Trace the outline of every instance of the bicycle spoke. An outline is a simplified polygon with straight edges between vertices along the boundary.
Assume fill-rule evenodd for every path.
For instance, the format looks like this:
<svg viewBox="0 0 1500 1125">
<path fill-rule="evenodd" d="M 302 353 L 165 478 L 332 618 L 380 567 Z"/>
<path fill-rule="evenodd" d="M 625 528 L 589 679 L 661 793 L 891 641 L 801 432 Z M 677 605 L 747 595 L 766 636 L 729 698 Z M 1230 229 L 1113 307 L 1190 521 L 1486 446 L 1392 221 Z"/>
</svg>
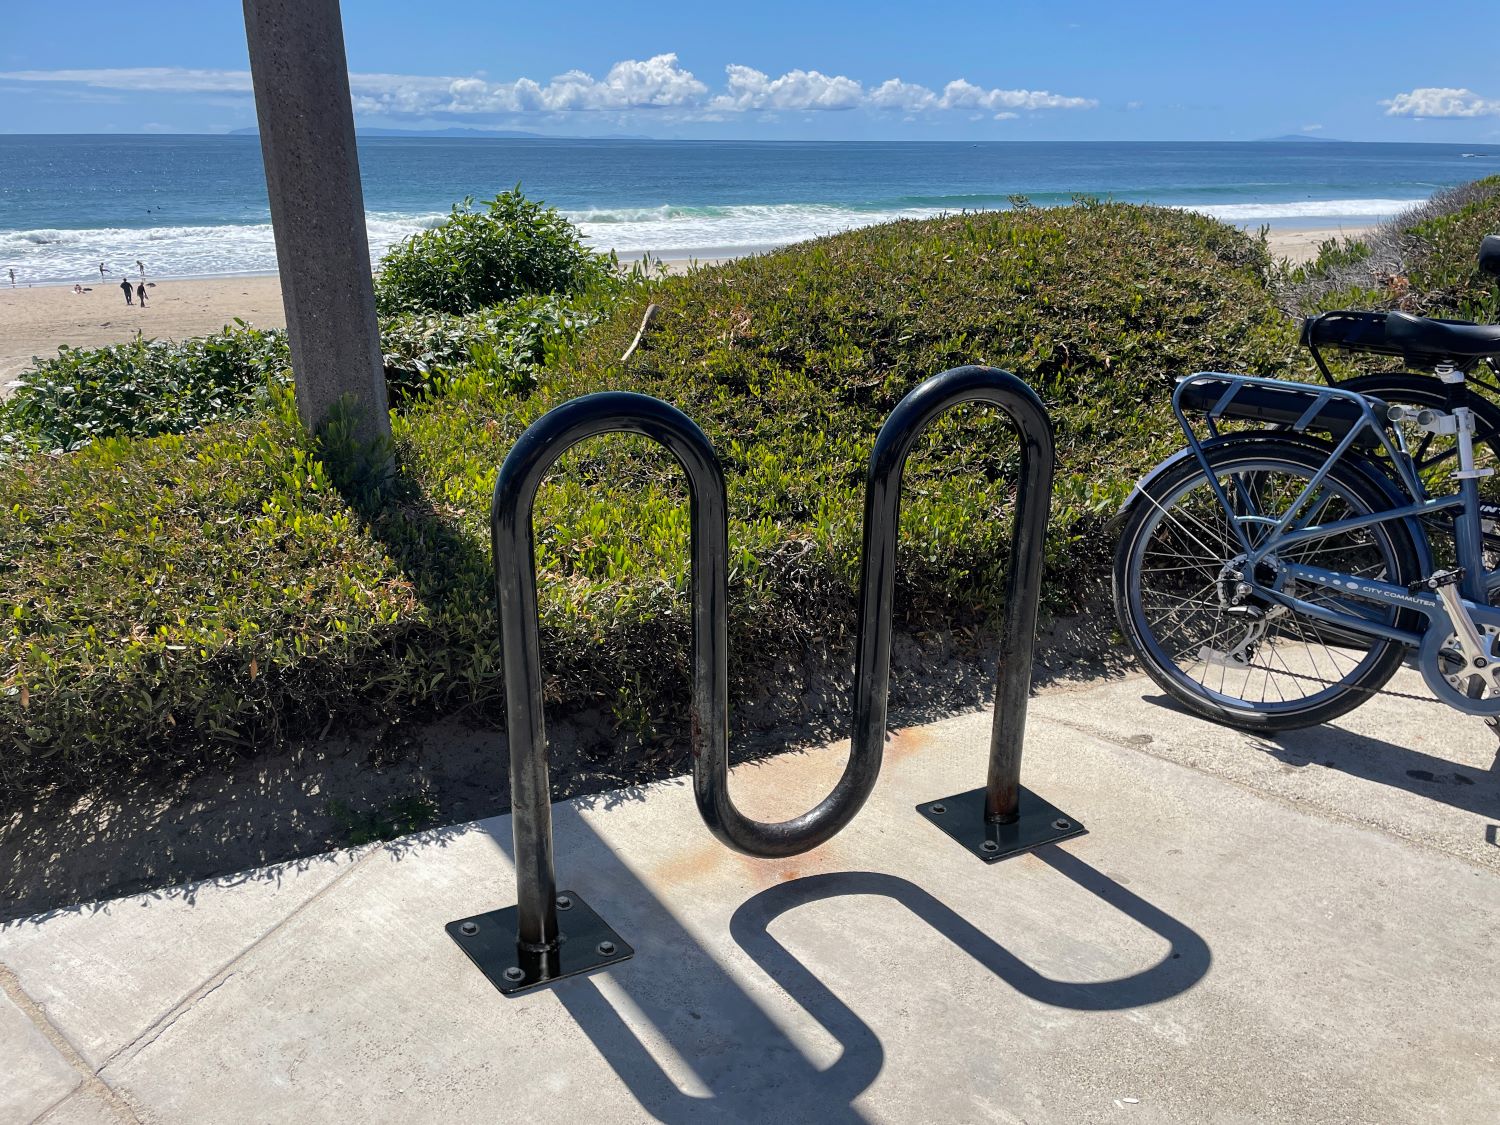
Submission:
<svg viewBox="0 0 1500 1125">
<path fill-rule="evenodd" d="M 1373 639 L 1363 647 L 1351 639 L 1359 634 L 1352 626 L 1331 634 L 1333 627 L 1283 606 L 1235 593 L 1229 566 L 1244 552 L 1231 520 L 1251 515 L 1278 522 L 1296 507 L 1287 531 L 1316 529 L 1368 513 L 1333 476 L 1324 480 L 1314 492 L 1304 497 L 1312 469 L 1270 461 L 1260 467 L 1238 468 L 1220 475 L 1220 486 L 1233 511 L 1228 510 L 1202 476 L 1184 478 L 1184 486 L 1168 499 L 1149 498 L 1156 511 L 1134 571 L 1135 610 L 1162 658 L 1197 692 L 1272 710 L 1315 703 L 1359 676 L 1389 643 Z M 1257 551 L 1273 548 L 1264 558 L 1269 569 L 1244 578 L 1253 585 L 1271 581 L 1279 559 L 1355 577 L 1382 579 L 1392 571 L 1378 532 L 1366 527 L 1315 533 L 1278 556 L 1270 536 L 1282 534 L 1271 523 L 1255 522 L 1238 525 Z M 1367 620 L 1387 620 L 1394 611 L 1383 603 L 1287 578 L 1295 587 L 1287 591 L 1301 601 Z M 1228 596 L 1244 606 L 1231 614 Z"/>
</svg>

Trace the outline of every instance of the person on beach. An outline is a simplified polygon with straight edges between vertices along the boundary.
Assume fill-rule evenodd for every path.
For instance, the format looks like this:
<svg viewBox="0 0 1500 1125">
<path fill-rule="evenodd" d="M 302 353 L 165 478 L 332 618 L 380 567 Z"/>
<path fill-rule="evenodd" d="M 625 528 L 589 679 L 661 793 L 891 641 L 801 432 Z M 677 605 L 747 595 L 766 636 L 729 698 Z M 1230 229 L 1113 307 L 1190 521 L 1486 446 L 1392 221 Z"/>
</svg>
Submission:
<svg viewBox="0 0 1500 1125">
<path fill-rule="evenodd" d="M 101 278 L 101 283 L 106 277 L 106 267 L 105 263 L 101 261 L 99 265 L 99 270 Z"/>
<path fill-rule="evenodd" d="M 14 268 L 9 268 L 9 276 L 12 288 L 16 288 L 16 276 Z"/>
<path fill-rule="evenodd" d="M 147 296 L 145 283 L 143 281 L 137 288 L 137 296 L 139 305 L 143 308 L 147 306 Z"/>
<path fill-rule="evenodd" d="M 127 305 L 133 305 L 133 288 L 128 278 L 122 278 L 121 285 Z"/>
<path fill-rule="evenodd" d="M 137 259 L 136 263 L 142 282 L 145 278 L 145 272 L 143 262 Z"/>
</svg>

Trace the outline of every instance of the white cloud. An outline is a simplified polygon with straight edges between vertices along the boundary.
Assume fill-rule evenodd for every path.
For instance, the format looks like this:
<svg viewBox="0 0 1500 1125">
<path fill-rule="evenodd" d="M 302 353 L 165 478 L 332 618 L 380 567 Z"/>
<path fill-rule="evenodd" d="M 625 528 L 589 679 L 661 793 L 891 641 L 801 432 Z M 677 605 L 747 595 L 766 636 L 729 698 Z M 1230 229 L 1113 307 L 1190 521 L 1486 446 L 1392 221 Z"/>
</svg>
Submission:
<svg viewBox="0 0 1500 1125">
<path fill-rule="evenodd" d="M 947 84 L 939 104 L 941 108 L 962 108 L 981 109 L 997 113 L 1009 110 L 1072 109 L 1091 109 L 1097 106 L 1097 100 L 1058 95 L 1045 91 L 1033 91 L 1022 89 L 984 89 L 961 78 Z"/>
<path fill-rule="evenodd" d="M 707 92 L 707 87 L 679 64 L 676 54 L 666 53 L 644 60 L 629 60 L 616 63 L 601 82 L 577 70 L 555 78 L 543 88 L 522 78 L 513 88 L 525 87 L 528 95 L 543 108 L 554 111 L 567 111 L 613 109 L 674 108 L 699 104 Z"/>
<path fill-rule="evenodd" d="M 949 110 L 969 110 L 971 117 L 982 117 L 984 111 L 1000 120 L 1017 117 L 1019 112 L 1049 109 L 1091 109 L 1097 107 L 1097 100 L 1022 89 L 987 89 L 963 79 L 954 80 L 946 85 L 941 96 L 924 86 L 891 79 L 869 92 L 865 102 L 874 108 L 899 110 L 910 113 Z"/>
<path fill-rule="evenodd" d="M 675 53 L 665 53 L 643 60 L 624 60 L 613 65 L 602 80 L 575 69 L 543 83 L 527 78 L 495 83 L 479 76 L 460 77 L 365 73 L 349 75 L 355 112 L 372 116 L 561 113 L 612 111 L 671 110 L 698 120 L 721 120 L 732 114 L 752 112 L 890 110 L 909 115 L 957 110 L 1002 119 L 1037 110 L 1096 108 L 1097 100 L 1021 89 L 989 89 L 961 79 L 948 83 L 940 96 L 928 87 L 893 78 L 868 89 L 857 79 L 797 68 L 774 78 L 752 67 L 735 64 L 727 66 L 724 90 L 716 93 L 681 65 Z M 248 71 L 152 67 L 0 72 L 0 78 L 21 83 L 48 83 L 118 91 L 248 95 L 253 89 Z"/>
<path fill-rule="evenodd" d="M 731 64 L 726 69 L 727 93 L 714 98 L 710 105 L 713 110 L 747 111 L 752 110 L 844 110 L 856 108 L 864 102 L 865 94 L 861 83 L 846 77 L 825 75 L 818 71 L 793 70 L 775 79 L 751 67 Z"/>
<path fill-rule="evenodd" d="M 427 111 L 435 103 L 454 97 L 453 88 L 473 80 L 382 74 L 350 74 L 350 88 L 355 111 L 363 113 L 415 114 Z"/>
<path fill-rule="evenodd" d="M 937 108 L 939 99 L 933 91 L 922 85 L 908 83 L 893 77 L 870 91 L 868 97 L 869 104 L 877 108 L 899 110 L 907 112 L 923 112 Z"/>
<path fill-rule="evenodd" d="M 1415 89 L 1381 102 L 1388 116 L 1404 116 L 1430 118 L 1471 118 L 1500 115 L 1500 99 L 1487 98 L 1465 88 L 1428 88 Z"/>
<path fill-rule="evenodd" d="M 544 85 L 528 78 L 496 83 L 477 77 L 456 78 L 381 74 L 350 74 L 350 83 L 356 111 L 367 114 L 411 115 L 435 112 L 457 114 L 492 113 L 578 112 L 692 107 L 701 104 L 707 93 L 707 87 L 679 64 L 675 54 L 664 54 L 645 60 L 629 60 L 616 63 L 601 81 L 578 69 L 555 77 Z"/>
<path fill-rule="evenodd" d="M 104 89 L 185 92 L 251 92 L 250 72 L 177 68 L 147 67 L 143 68 L 85 69 L 41 71 L 36 70 L 0 72 L 0 78 L 23 82 L 48 82 L 77 84 Z"/>
<path fill-rule="evenodd" d="M 1301 127 L 1301 132 L 1308 133 L 1319 131 L 1323 129 L 1322 124 L 1307 124 Z"/>
</svg>

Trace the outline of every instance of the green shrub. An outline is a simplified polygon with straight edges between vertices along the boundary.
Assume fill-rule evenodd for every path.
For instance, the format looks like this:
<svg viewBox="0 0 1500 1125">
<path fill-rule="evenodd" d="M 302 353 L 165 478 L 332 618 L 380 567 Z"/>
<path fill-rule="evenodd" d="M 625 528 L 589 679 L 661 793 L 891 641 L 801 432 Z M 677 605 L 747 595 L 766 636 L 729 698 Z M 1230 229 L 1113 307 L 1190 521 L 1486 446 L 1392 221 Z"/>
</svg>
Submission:
<svg viewBox="0 0 1500 1125">
<path fill-rule="evenodd" d="M 380 262 L 375 293 L 381 313 L 432 312 L 460 315 L 524 295 L 579 292 L 608 278 L 617 269 L 613 256 L 597 255 L 584 246 L 575 228 L 554 209 L 526 199 L 518 190 L 502 193 L 476 211 L 469 199 L 454 207 L 450 217 L 435 228 L 416 233 L 390 249 Z"/>
<path fill-rule="evenodd" d="M 464 315 L 441 313 L 403 313 L 383 319 L 381 337 L 388 385 L 395 397 L 407 396 L 429 385 L 435 376 L 469 365 L 478 365 L 491 372 L 512 392 L 528 391 L 548 359 L 576 340 L 580 332 L 601 318 L 607 301 L 594 294 L 576 296 L 552 295 L 523 297 Z"/>
<path fill-rule="evenodd" d="M 386 626 L 415 610 L 415 602 L 377 543 L 369 539 L 302 434 L 289 393 L 282 390 L 269 417 L 143 440 L 101 439 L 71 455 L 1 465 L 0 582 L 5 587 L 5 750 L 0 756 L 0 787 L 11 787 L 41 771 L 53 778 L 84 775 L 106 762 L 124 767 L 181 740 L 201 751 L 267 744 L 304 719 L 331 675 Z M 303 671 L 317 680 L 305 690 L 294 683 Z"/>
<path fill-rule="evenodd" d="M 121 435 L 144 437 L 187 430 L 213 421 L 245 415 L 265 406 L 269 386 L 289 382 L 289 358 L 284 332 L 256 330 L 238 320 L 220 333 L 176 342 L 136 338 L 129 342 L 94 349 L 62 347 L 54 358 L 38 360 L 11 398 L 0 404 L 0 440 L 43 449 L 73 449 L 99 437 Z"/>
<path fill-rule="evenodd" d="M 1178 443 L 1166 404 L 1172 376 L 1205 367 L 1278 372 L 1296 345 L 1264 286 L 1265 251 L 1237 230 L 1178 211 L 1111 204 L 904 222 L 855 231 L 668 281 L 623 301 L 522 396 L 478 368 L 454 374 L 393 418 L 399 474 L 383 505 L 340 496 L 318 451 L 296 428 L 285 396 L 269 414 L 180 436 L 98 442 L 74 455 L 0 465 L 0 605 L 11 606 L 0 641 L 0 787 L 101 777 L 107 767 L 181 762 L 274 744 L 284 734 L 386 715 L 498 711 L 500 662 L 488 546 L 488 506 L 497 466 L 524 428 L 557 402 L 597 389 L 630 388 L 674 402 L 703 425 L 726 463 L 730 494 L 732 662 L 740 683 L 770 682 L 808 651 L 845 655 L 852 640 L 864 465 L 880 422 L 904 393 L 943 368 L 974 361 L 1008 367 L 1032 382 L 1055 412 L 1060 455 L 1045 597 L 1053 610 L 1073 608 L 1110 549 L 1102 525 L 1141 470 Z M 689 526 L 680 471 L 641 438 L 592 441 L 568 454 L 537 499 L 540 600 L 549 705 L 601 708 L 638 733 L 681 715 L 688 667 L 686 560 Z M 905 490 L 897 604 L 905 627 L 983 619 L 998 611 L 1018 455 L 1002 423 L 967 409 L 939 422 L 914 452 Z M 619 363 L 650 299 L 661 311 L 629 365 Z"/>
<path fill-rule="evenodd" d="M 1372 251 L 1369 243 L 1359 238 L 1343 237 L 1333 237 L 1319 242 L 1318 252 L 1311 261 L 1295 265 L 1287 272 L 1286 281 L 1293 285 L 1307 284 L 1317 279 L 1330 277 L 1337 272 L 1357 270 L 1372 257 Z"/>
<path fill-rule="evenodd" d="M 218 334 L 174 342 L 140 339 L 100 348 L 61 348 L 57 357 L 37 361 L 14 396 L 0 404 L 0 450 L 70 450 L 101 437 L 183 433 L 211 422 L 245 416 L 265 408 L 269 387 L 290 384 L 290 360 L 285 334 L 278 330 L 256 330 L 238 321 Z M 621 282 L 576 295 L 529 296 L 462 316 L 446 314 L 404 314 L 382 319 L 381 340 L 389 390 L 395 404 L 416 393 L 443 371 L 478 364 L 503 386 L 517 392 L 529 389 L 543 364 L 596 320 L 627 285 Z"/>
<path fill-rule="evenodd" d="M 1403 232 L 1409 241 L 1404 306 L 1424 315 L 1453 316 L 1485 322 L 1499 320 L 1500 283 L 1477 269 L 1477 251 L 1483 236 L 1500 233 L 1500 175 L 1480 180 L 1438 197 L 1430 205 L 1416 209 Z"/>
</svg>

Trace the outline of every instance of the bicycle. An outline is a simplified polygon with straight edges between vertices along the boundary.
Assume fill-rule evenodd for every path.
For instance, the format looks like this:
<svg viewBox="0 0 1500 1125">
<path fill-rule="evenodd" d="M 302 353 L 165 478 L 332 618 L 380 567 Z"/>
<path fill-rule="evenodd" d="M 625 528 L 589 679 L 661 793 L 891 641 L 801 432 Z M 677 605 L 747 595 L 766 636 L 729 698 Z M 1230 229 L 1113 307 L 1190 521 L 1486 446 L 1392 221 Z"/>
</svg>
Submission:
<svg viewBox="0 0 1500 1125">
<path fill-rule="evenodd" d="M 1488 604 L 1500 585 L 1500 569 L 1487 569 L 1479 481 L 1494 470 L 1475 466 L 1476 408 L 1467 373 L 1500 355 L 1500 326 L 1465 325 L 1391 313 L 1382 322 L 1383 341 L 1405 354 L 1430 359 L 1442 401 L 1435 405 L 1392 403 L 1337 382 L 1326 386 L 1212 372 L 1187 375 L 1175 388 L 1171 406 L 1188 446 L 1140 480 L 1118 517 L 1122 530 L 1114 564 L 1114 596 L 1122 630 L 1149 675 L 1162 689 L 1198 714 L 1235 727 L 1264 732 L 1314 725 L 1346 713 L 1384 686 L 1410 652 L 1433 695 L 1465 715 L 1500 716 L 1500 608 Z M 1457 491 L 1436 497 L 1428 492 L 1429 474 L 1407 438 L 1420 433 L 1419 450 L 1437 438 L 1452 441 Z M 1279 428 L 1226 433 L 1230 419 Z M 1432 536 L 1444 533 L 1453 541 L 1439 566 Z M 1208 436 L 1200 439 L 1188 415 L 1199 416 Z"/>
</svg>

